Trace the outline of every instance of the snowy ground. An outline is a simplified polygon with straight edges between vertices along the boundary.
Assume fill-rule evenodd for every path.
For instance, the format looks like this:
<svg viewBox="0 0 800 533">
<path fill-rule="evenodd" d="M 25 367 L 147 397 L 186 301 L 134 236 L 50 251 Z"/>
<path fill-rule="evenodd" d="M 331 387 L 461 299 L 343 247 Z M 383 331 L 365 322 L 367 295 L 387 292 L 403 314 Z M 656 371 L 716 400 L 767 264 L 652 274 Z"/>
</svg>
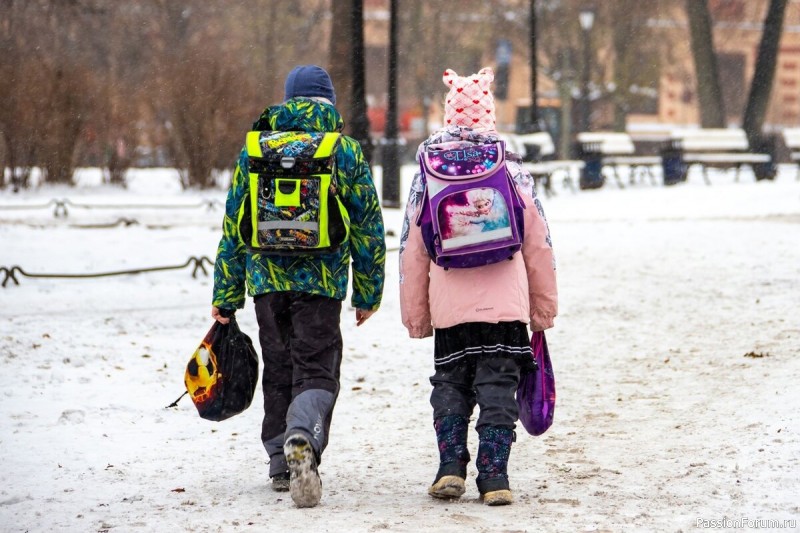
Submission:
<svg viewBox="0 0 800 533">
<path fill-rule="evenodd" d="M 409 340 L 399 320 L 396 252 L 389 254 L 384 305 L 378 314 L 357 330 L 352 309 L 343 312 L 345 347 L 342 389 L 322 470 L 324 494 L 319 508 L 297 510 L 288 496 L 268 490 L 266 457 L 259 441 L 261 399 L 243 414 L 220 424 L 200 420 L 188 398 L 175 409 L 164 408 L 182 392 L 184 365 L 209 326 L 210 278 L 183 270 L 79 280 L 20 278 L 0 291 L 0 367 L 7 383 L 0 393 L 0 531 L 379 531 L 691 531 L 727 518 L 726 528 L 797 525 L 800 518 L 800 312 L 800 186 L 791 167 L 784 167 L 777 181 L 756 183 L 751 176 L 712 175 L 712 187 L 693 174 L 688 183 L 668 188 L 647 183 L 576 193 L 557 187 L 558 195 L 544 199 L 559 266 L 560 314 L 548 336 L 556 373 L 558 396 L 555 425 L 539 439 L 520 431 L 509 462 L 515 505 L 492 509 L 480 504 L 471 465 L 466 495 L 458 502 L 434 501 L 425 494 L 438 465 L 428 400 L 432 342 Z M 221 208 L 208 209 L 201 200 L 224 201 L 224 191 L 181 194 L 168 171 L 139 173 L 125 192 L 94 184 L 95 174 L 87 170 L 76 189 L 42 188 L 17 194 L 0 190 L 0 268 L 18 265 L 30 273 L 87 273 L 183 264 L 190 256 L 215 256 Z M 10 209 L 69 197 L 69 217 L 54 218 L 53 208 Z M 385 210 L 390 247 L 398 242 L 400 210 Z M 239 316 L 244 330 L 256 338 L 252 303 Z M 171 211 L 123 206 L 155 203 L 199 206 Z M 122 217 L 138 220 L 136 224 L 101 227 Z M 77 207 L 73 204 L 120 205 L 118 209 Z"/>
</svg>

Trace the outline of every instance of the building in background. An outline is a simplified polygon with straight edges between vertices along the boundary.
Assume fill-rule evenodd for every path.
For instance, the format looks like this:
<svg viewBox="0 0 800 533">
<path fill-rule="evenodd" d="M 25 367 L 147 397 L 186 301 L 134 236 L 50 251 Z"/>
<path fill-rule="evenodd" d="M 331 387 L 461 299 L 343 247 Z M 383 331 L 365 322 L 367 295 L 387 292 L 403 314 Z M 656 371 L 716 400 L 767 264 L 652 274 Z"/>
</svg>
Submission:
<svg viewBox="0 0 800 533">
<path fill-rule="evenodd" d="M 641 95 L 630 102 L 625 123 L 627 130 L 636 138 L 657 139 L 673 128 L 698 125 L 699 115 L 693 61 L 690 48 L 689 27 L 682 1 L 660 0 L 666 8 L 643 22 L 643 31 L 669 44 L 669 59 L 661 62 L 652 86 L 632 86 L 628 90 Z M 714 24 L 714 41 L 728 122 L 732 125 L 741 125 L 762 32 L 762 26 L 769 0 L 708 0 Z M 484 52 L 477 64 L 492 66 L 499 75 L 496 79 L 498 127 L 507 131 L 515 130 L 530 103 L 530 68 L 527 48 L 510 42 L 501 34 L 484 36 Z M 773 89 L 765 123 L 768 131 L 800 126 L 800 0 L 788 0 Z M 389 14 L 387 0 L 365 0 L 365 35 L 368 102 L 373 131 L 377 134 L 382 129 L 386 98 L 386 58 Z M 423 103 L 406 89 L 406 73 L 401 72 L 400 105 L 400 123 L 402 135 L 414 141 L 441 124 L 441 97 L 445 88 L 434 85 L 428 101 Z M 593 53 L 593 59 L 602 66 L 593 71 L 591 99 L 591 130 L 614 129 L 613 85 L 610 73 L 613 54 L 601 44 Z M 561 116 L 566 110 L 572 123 L 578 125 L 575 115 L 579 110 L 580 87 L 567 94 L 540 68 L 537 104 L 548 128 L 559 136 Z M 516 9 L 518 19 L 522 19 L 528 1 L 497 1 L 498 5 Z M 419 50 L 401 50 L 401 54 L 418 54 Z M 544 57 L 540 49 L 539 61 L 556 59 Z M 436 78 L 438 72 L 430 68 L 430 76 Z M 573 101 L 566 105 L 563 99 L 571 97 Z"/>
</svg>

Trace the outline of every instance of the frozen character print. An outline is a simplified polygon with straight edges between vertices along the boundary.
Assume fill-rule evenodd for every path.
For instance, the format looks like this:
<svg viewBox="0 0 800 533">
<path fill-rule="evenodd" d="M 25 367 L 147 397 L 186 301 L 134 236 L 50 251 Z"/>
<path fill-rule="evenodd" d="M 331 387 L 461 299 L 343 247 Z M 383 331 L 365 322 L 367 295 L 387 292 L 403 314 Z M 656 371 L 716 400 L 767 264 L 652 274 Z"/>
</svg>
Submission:
<svg viewBox="0 0 800 533">
<path fill-rule="evenodd" d="M 497 195 L 493 189 L 486 188 L 468 190 L 465 194 L 467 201 L 467 205 L 452 205 L 447 208 L 450 233 L 452 237 L 464 236 L 482 232 L 486 232 L 509 227 L 509 218 L 507 209 L 502 198 Z"/>
</svg>

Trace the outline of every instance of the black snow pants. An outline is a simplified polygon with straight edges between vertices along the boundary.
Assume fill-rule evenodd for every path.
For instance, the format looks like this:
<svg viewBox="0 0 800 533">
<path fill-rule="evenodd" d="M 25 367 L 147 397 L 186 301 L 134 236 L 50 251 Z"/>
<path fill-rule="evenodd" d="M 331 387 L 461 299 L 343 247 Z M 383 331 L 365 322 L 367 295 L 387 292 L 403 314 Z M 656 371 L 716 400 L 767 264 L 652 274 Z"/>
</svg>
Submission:
<svg viewBox="0 0 800 533">
<path fill-rule="evenodd" d="M 341 301 L 323 296 L 291 291 L 262 294 L 254 299 L 264 366 L 262 378 L 264 413 L 261 438 L 270 459 L 270 476 L 289 471 L 283 452 L 284 439 L 289 435 L 300 433 L 310 440 L 319 461 L 327 444 L 333 409 L 338 396 L 342 347 L 340 325 Z"/>
</svg>

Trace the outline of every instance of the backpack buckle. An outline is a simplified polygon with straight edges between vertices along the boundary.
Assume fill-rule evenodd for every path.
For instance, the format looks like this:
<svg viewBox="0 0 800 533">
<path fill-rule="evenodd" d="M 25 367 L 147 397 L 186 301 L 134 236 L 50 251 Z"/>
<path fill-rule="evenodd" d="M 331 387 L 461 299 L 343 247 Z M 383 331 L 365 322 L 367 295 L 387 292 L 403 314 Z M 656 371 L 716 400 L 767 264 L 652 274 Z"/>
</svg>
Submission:
<svg viewBox="0 0 800 533">
<path fill-rule="evenodd" d="M 281 167 L 288 170 L 294 167 L 296 160 L 294 157 L 285 156 L 281 158 L 280 163 Z"/>
</svg>

